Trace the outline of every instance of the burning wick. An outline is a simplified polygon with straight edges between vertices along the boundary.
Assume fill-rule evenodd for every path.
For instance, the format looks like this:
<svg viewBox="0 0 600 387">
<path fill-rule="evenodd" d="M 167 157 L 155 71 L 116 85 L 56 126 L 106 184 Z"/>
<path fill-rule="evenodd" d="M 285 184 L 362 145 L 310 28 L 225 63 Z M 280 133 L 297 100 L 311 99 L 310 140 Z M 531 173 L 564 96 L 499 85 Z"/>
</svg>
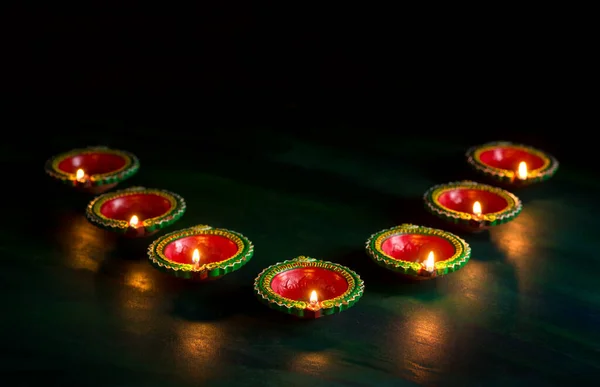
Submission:
<svg viewBox="0 0 600 387">
<path fill-rule="evenodd" d="M 76 180 L 80 182 L 85 182 L 86 178 L 85 177 L 85 173 L 83 169 L 78 169 L 76 172 Z"/>
<path fill-rule="evenodd" d="M 196 268 L 199 264 L 200 260 L 200 254 L 198 249 L 194 249 L 192 256 L 192 261 L 195 267 L 196 265 Z"/>
<path fill-rule="evenodd" d="M 473 205 L 473 212 L 474 216 L 478 218 L 479 217 L 482 215 L 482 209 L 481 205 L 479 201 L 475 201 L 475 202 Z"/>
<path fill-rule="evenodd" d="M 139 218 L 135 215 L 133 215 L 130 220 L 129 223 L 129 224 L 131 227 L 135 228 L 137 227 L 139 222 Z"/>
<path fill-rule="evenodd" d="M 431 273 L 432 272 L 435 270 L 435 264 L 434 255 L 433 251 L 430 251 L 427 258 L 423 263 L 424 268 L 426 271 Z"/>
<path fill-rule="evenodd" d="M 309 299 L 311 307 L 312 306 L 317 306 L 318 300 L 318 296 L 316 291 L 314 290 L 313 290 L 310 295 Z"/>
<path fill-rule="evenodd" d="M 528 175 L 528 171 L 526 162 L 523 161 L 519 163 L 517 175 L 519 179 L 523 180 L 527 179 Z"/>
</svg>

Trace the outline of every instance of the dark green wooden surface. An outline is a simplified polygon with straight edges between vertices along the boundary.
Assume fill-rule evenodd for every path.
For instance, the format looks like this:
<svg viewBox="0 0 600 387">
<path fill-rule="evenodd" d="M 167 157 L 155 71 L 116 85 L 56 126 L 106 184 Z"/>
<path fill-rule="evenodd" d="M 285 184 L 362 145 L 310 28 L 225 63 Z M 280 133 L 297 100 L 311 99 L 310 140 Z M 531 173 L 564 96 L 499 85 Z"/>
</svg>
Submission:
<svg viewBox="0 0 600 387">
<path fill-rule="evenodd" d="M 514 192 L 524 201 L 524 211 L 515 221 L 482 234 L 464 236 L 473 248 L 472 260 L 460 271 L 434 281 L 408 283 L 374 266 L 362 250 L 370 233 L 404 222 L 440 226 L 422 210 L 421 195 L 431 185 L 474 176 L 465 169 L 462 153 L 473 142 L 466 139 L 397 138 L 368 142 L 360 134 L 318 143 L 318 130 L 287 135 L 277 130 L 227 132 L 218 128 L 201 128 L 210 135 L 164 140 L 158 130 L 128 122 L 79 123 L 80 135 L 56 136 L 34 149 L 3 146 L 2 162 L 26 177 L 20 184 L 8 205 L 2 234 L 0 282 L 3 311 L 0 323 L 2 356 L 0 371 L 8 386 L 51 384 L 65 386 L 415 386 L 504 386 L 567 385 L 574 381 L 592 381 L 600 375 L 600 294 L 596 280 L 600 267 L 598 249 L 599 185 L 565 158 L 557 175 L 548 182 Z M 50 182 L 43 174 L 43 161 L 52 154 L 80 146 L 101 144 L 124 148 L 140 156 L 141 172 L 119 188 L 136 185 L 172 190 L 184 196 L 189 207 L 185 216 L 169 231 L 200 223 L 237 230 L 255 242 L 256 256 L 243 269 L 216 282 L 204 284 L 186 283 L 154 270 L 146 260 L 147 241 L 123 242 L 89 224 L 82 214 L 89 197 L 80 196 Z M 357 271 L 366 282 L 366 294 L 354 308 L 339 315 L 312 321 L 298 321 L 269 310 L 253 298 L 252 281 L 265 266 L 303 254 L 342 263 Z M 165 127 L 165 136 L 177 136 L 175 128 Z M 370 136 L 378 128 L 364 128 Z"/>
</svg>

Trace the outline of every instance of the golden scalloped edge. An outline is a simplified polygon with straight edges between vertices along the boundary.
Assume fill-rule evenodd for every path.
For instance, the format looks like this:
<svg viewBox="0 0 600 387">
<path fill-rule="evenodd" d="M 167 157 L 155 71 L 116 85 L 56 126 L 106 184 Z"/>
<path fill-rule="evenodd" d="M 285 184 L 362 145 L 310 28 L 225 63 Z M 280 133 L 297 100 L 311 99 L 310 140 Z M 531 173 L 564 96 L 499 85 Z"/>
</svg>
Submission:
<svg viewBox="0 0 600 387">
<path fill-rule="evenodd" d="M 417 276 L 422 273 L 421 264 L 416 262 L 396 259 L 384 253 L 381 246 L 385 240 L 395 235 L 408 234 L 413 234 L 432 235 L 441 237 L 445 239 L 453 245 L 455 249 L 455 254 L 450 258 L 440 261 L 435 261 L 435 272 L 437 276 L 444 275 L 457 270 L 464 266 L 470 258 L 471 254 L 471 249 L 469 244 L 463 239 L 456 235 L 443 230 L 410 224 L 401 224 L 401 225 L 380 231 L 371 235 L 368 239 L 365 246 L 368 255 L 379 265 L 390 270 L 404 274 L 413 276 Z"/>
<path fill-rule="evenodd" d="M 430 188 L 426 191 L 423 197 L 426 207 L 433 214 L 455 223 L 466 223 L 476 221 L 473 214 L 464 212 L 455 211 L 448 208 L 439 203 L 438 198 L 441 192 L 459 188 L 476 189 L 494 193 L 503 198 L 507 201 L 508 207 L 501 211 L 493 213 L 482 214 L 480 218 L 480 222 L 488 226 L 505 223 L 515 218 L 522 210 L 522 203 L 517 196 L 503 189 L 496 187 L 471 181 L 462 181 L 436 185 Z"/>
<path fill-rule="evenodd" d="M 183 216 L 186 210 L 186 204 L 184 199 L 179 195 L 169 191 L 156 189 L 147 189 L 143 187 L 132 187 L 126 189 L 103 194 L 93 199 L 88 205 L 86 209 L 86 216 L 88 220 L 99 227 L 112 231 L 123 232 L 129 229 L 129 222 L 125 220 L 119 220 L 106 217 L 99 212 L 99 208 L 105 202 L 116 198 L 138 193 L 151 194 L 155 194 L 161 196 L 170 201 L 171 205 L 171 210 L 165 214 L 157 217 L 145 219 L 140 224 L 149 231 L 161 229 L 173 223 Z"/>
<path fill-rule="evenodd" d="M 337 272 L 344 277 L 348 284 L 348 288 L 345 293 L 333 299 L 325 300 L 321 302 L 321 310 L 324 315 L 328 315 L 341 312 L 353 306 L 362 296 L 364 292 L 364 282 L 357 273 L 346 267 L 332 262 L 319 260 L 305 256 L 300 256 L 293 259 L 284 261 L 270 266 L 261 271 L 256 278 L 254 282 L 254 290 L 259 300 L 274 309 L 285 313 L 303 317 L 308 306 L 307 302 L 294 300 L 281 296 L 275 293 L 270 286 L 271 281 L 274 276 L 285 271 L 305 267 L 320 267 Z M 268 281 L 268 285 L 264 283 Z"/>
<path fill-rule="evenodd" d="M 528 178 L 520 183 L 528 183 L 543 181 L 548 179 L 554 175 L 558 170 L 559 164 L 558 160 L 551 155 L 547 153 L 527 145 L 508 142 L 506 141 L 499 141 L 497 142 L 491 142 L 471 147 L 467 151 L 465 155 L 467 159 L 468 164 L 477 171 L 502 182 L 511 183 L 515 181 L 516 171 L 501 168 L 493 167 L 482 162 L 480 158 L 481 153 L 499 147 L 509 147 L 518 148 L 537 156 L 544 160 L 544 164 L 542 167 L 528 171 Z"/>
<path fill-rule="evenodd" d="M 111 149 L 105 146 L 92 146 L 85 148 L 74 149 L 54 156 L 48 160 L 45 165 L 45 172 L 50 176 L 65 183 L 73 183 L 76 179 L 76 175 L 72 173 L 68 173 L 63 171 L 58 168 L 58 164 L 63 160 L 67 158 L 88 153 L 101 152 L 117 155 L 125 159 L 125 165 L 119 169 L 108 173 L 100 174 L 95 174 L 89 175 L 89 181 L 93 186 L 97 186 L 121 182 L 134 175 L 139 170 L 140 164 L 139 159 L 133 154 L 126 151 Z"/>
<path fill-rule="evenodd" d="M 152 265 L 161 270 L 178 277 L 204 279 L 210 277 L 216 278 L 230 273 L 236 271 L 243 266 L 252 258 L 254 251 L 254 247 L 251 241 L 241 234 L 227 229 L 213 228 L 207 225 L 197 225 L 185 229 L 179 230 L 166 234 L 152 242 L 148 249 L 148 256 Z M 204 264 L 197 267 L 192 264 L 183 264 L 171 261 L 162 253 L 166 245 L 178 239 L 195 235 L 218 235 L 226 237 L 233 241 L 238 246 L 238 250 L 235 255 L 223 261 Z"/>
</svg>

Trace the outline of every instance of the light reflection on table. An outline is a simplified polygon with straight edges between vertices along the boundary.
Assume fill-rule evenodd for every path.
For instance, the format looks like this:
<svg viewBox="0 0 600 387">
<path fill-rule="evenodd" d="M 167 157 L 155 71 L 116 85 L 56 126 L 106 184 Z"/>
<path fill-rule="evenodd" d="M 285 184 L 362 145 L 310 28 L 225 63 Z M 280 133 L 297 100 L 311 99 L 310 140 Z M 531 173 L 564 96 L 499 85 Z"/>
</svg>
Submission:
<svg viewBox="0 0 600 387">
<path fill-rule="evenodd" d="M 493 228 L 490 232 L 490 238 L 492 243 L 505 255 L 507 262 L 513 266 L 520 291 L 531 291 L 535 289 L 535 279 L 538 275 L 532 275 L 534 272 L 538 274 L 545 269 L 535 258 L 540 254 L 540 246 L 544 243 L 539 239 L 543 238 L 544 230 L 547 226 L 544 224 L 544 220 L 539 218 L 534 209 L 526 209 L 514 220 L 506 224 Z"/>
<path fill-rule="evenodd" d="M 465 322 L 474 323 L 481 323 L 485 320 L 496 313 L 490 313 L 490 309 L 497 307 L 498 291 L 498 286 L 499 280 L 496 276 L 496 272 L 494 266 L 495 262 L 477 260 L 477 257 L 472 257 L 470 261 L 459 271 L 449 275 L 445 283 L 447 290 L 448 304 L 455 315 Z"/>
<path fill-rule="evenodd" d="M 161 318 L 163 313 L 166 315 L 166 307 L 160 304 L 162 299 L 157 295 L 161 290 L 155 277 L 157 271 L 144 261 L 138 262 L 121 262 L 121 269 L 123 272 L 119 274 L 119 287 L 117 296 L 119 300 L 119 313 L 122 320 L 123 328 L 132 334 L 139 335 L 151 334 L 154 329 L 158 329 L 156 321 Z"/>
<path fill-rule="evenodd" d="M 449 349 L 452 344 L 452 337 L 446 313 L 438 308 L 430 307 L 425 307 L 410 311 L 403 325 L 393 327 L 399 340 L 397 347 L 399 352 L 397 356 L 403 361 L 398 367 L 410 371 L 409 379 L 422 385 L 433 385 L 439 382 L 438 376 L 442 375 L 450 363 L 447 354 L 451 352 Z"/>
<path fill-rule="evenodd" d="M 155 285 L 154 280 L 151 273 L 148 269 L 149 266 L 144 262 L 142 262 L 143 266 L 139 265 L 135 265 L 135 267 L 131 267 L 131 270 L 127 271 L 125 275 L 125 284 L 141 292 L 147 292 L 153 290 Z"/>
<path fill-rule="evenodd" d="M 89 223 L 84 215 L 66 214 L 61 220 L 57 235 L 57 240 L 65 258 L 65 264 L 72 269 L 90 271 L 94 273 L 98 272 L 99 268 L 107 253 L 111 251 L 114 247 L 114 241 L 106 237 L 105 232 Z"/>
<path fill-rule="evenodd" d="M 331 361 L 330 355 L 326 352 L 306 352 L 302 353 L 298 353 L 293 359 L 290 365 L 291 370 L 295 372 L 304 373 L 315 375 L 321 375 L 326 372 L 330 365 Z"/>
<path fill-rule="evenodd" d="M 203 379 L 218 372 L 214 367 L 219 363 L 221 344 L 225 339 L 224 337 L 228 334 L 223 324 L 216 322 L 205 322 L 180 320 L 175 322 L 174 329 L 178 338 L 171 346 L 173 360 L 183 375 L 188 379 L 195 380 Z"/>
</svg>

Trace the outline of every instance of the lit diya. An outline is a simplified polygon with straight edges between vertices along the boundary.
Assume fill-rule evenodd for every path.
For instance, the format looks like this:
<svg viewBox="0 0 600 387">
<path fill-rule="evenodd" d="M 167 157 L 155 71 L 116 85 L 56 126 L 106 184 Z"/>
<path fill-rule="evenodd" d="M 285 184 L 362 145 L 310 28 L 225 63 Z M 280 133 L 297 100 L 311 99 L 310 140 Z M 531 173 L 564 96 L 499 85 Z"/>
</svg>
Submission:
<svg viewBox="0 0 600 387">
<path fill-rule="evenodd" d="M 150 261 L 156 268 L 178 277 L 197 280 L 216 279 L 239 269 L 247 263 L 252 258 L 254 251 L 253 244 L 243 235 L 233 231 L 202 225 L 173 232 L 160 237 L 150 245 L 148 252 Z"/>
<path fill-rule="evenodd" d="M 127 189 L 103 194 L 90 201 L 86 210 L 86 215 L 89 221 L 101 228 L 123 234 L 130 237 L 142 237 L 150 235 L 174 223 L 182 217 L 186 209 L 186 204 L 182 197 L 169 191 L 139 187 L 135 187 Z"/>
<path fill-rule="evenodd" d="M 97 194 L 105 192 L 113 188 L 119 183 L 134 175 L 138 171 L 140 164 L 136 156 L 128 152 L 110 149 L 106 147 L 90 147 L 83 149 L 77 149 L 54 156 L 46 162 L 45 169 L 47 174 L 60 181 L 87 192 Z"/>
<path fill-rule="evenodd" d="M 275 264 L 262 271 L 255 280 L 254 289 L 259 299 L 273 309 L 302 318 L 316 318 L 341 312 L 353 306 L 364 293 L 364 282 L 355 272 L 341 265 L 304 256 L 300 256 L 294 259 Z"/>
<path fill-rule="evenodd" d="M 424 194 L 424 199 L 427 210 L 436 216 L 451 223 L 461 226 L 465 229 L 472 231 L 481 230 L 510 221 L 516 217 L 522 210 L 522 202 L 513 194 L 500 188 L 469 181 L 463 181 L 433 186 Z"/>
<path fill-rule="evenodd" d="M 366 247 L 368 255 L 379 265 L 389 270 L 420 279 L 428 279 L 454 272 L 464 266 L 470 258 L 471 250 L 467 242 L 453 234 L 442 230 L 409 224 L 402 225 L 375 233 L 367 240 Z"/>
<path fill-rule="evenodd" d="M 493 142 L 470 148 L 466 154 L 468 163 L 477 171 L 497 181 L 508 184 L 522 185 L 547 180 L 555 174 L 559 165 L 558 161 L 550 155 L 534 148 L 525 145 L 515 144 L 508 142 Z"/>
</svg>

